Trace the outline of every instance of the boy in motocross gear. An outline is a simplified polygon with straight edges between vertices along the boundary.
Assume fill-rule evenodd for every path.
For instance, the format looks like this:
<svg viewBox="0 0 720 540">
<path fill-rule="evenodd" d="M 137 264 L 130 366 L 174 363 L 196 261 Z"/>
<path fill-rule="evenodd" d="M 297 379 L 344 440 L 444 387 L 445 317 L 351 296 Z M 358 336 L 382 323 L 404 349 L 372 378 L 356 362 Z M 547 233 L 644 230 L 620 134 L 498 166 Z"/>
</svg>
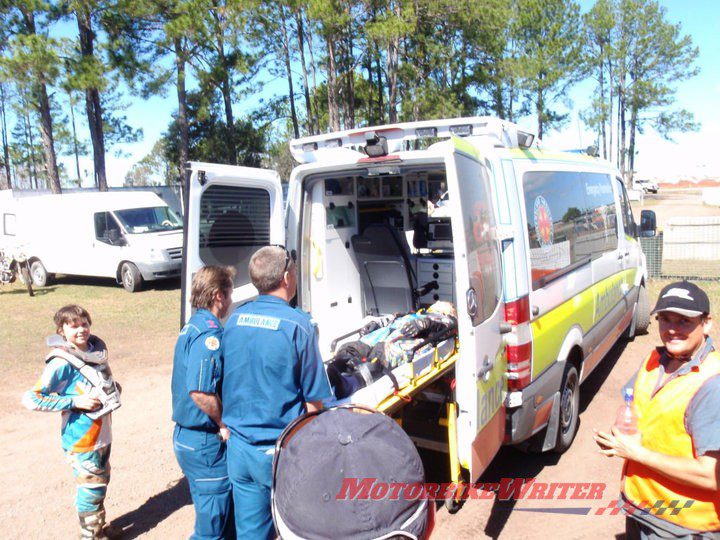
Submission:
<svg viewBox="0 0 720 540">
<path fill-rule="evenodd" d="M 71 464 L 77 485 L 76 494 L 76 503 L 80 524 L 80 538 L 95 539 L 108 538 L 103 531 L 105 522 L 104 500 L 110 476 L 111 420 L 111 411 L 119 406 L 119 385 L 113 381 L 107 358 L 107 350 L 103 341 L 89 332 L 91 321 L 89 313 L 79 305 L 69 305 L 58 310 L 54 317 L 57 333 L 65 340 L 53 348 L 46 358 L 46 366 L 40 378 L 32 389 L 24 394 L 22 402 L 28 409 L 49 412 L 62 412 L 61 444 L 67 460 Z M 84 375 L 82 371 L 91 370 Z"/>
</svg>

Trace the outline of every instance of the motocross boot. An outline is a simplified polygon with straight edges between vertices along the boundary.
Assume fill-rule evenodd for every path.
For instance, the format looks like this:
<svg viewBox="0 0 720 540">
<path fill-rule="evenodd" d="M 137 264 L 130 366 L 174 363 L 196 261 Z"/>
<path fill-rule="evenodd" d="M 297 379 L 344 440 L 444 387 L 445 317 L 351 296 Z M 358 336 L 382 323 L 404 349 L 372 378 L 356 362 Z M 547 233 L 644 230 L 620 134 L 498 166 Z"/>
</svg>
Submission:
<svg viewBox="0 0 720 540">
<path fill-rule="evenodd" d="M 108 540 L 108 536 L 104 534 L 103 530 L 105 523 L 105 509 L 100 509 L 102 510 L 87 512 L 82 512 L 78 513 L 80 524 L 80 529 L 79 540 Z"/>
</svg>

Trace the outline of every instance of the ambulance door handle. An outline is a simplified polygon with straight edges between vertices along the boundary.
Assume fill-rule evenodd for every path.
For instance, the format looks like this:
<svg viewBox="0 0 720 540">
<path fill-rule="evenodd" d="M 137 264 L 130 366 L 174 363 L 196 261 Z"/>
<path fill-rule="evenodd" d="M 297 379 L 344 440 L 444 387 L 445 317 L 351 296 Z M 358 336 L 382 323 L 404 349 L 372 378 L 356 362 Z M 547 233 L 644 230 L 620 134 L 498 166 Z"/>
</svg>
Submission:
<svg viewBox="0 0 720 540">
<path fill-rule="evenodd" d="M 477 375 L 477 379 L 484 378 L 486 379 L 489 378 L 488 375 L 494 367 L 494 362 L 490 362 L 489 357 L 485 355 L 482 366 Z"/>
</svg>

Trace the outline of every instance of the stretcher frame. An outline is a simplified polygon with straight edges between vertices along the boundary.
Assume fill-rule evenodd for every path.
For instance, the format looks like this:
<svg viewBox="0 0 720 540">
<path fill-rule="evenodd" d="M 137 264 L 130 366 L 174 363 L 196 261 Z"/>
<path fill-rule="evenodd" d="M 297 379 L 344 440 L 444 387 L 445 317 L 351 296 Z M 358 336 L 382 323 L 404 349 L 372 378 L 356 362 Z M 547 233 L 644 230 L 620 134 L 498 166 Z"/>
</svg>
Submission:
<svg viewBox="0 0 720 540">
<path fill-rule="evenodd" d="M 399 411 L 413 399 L 419 393 L 453 369 L 459 357 L 458 341 L 455 336 L 455 344 L 453 352 L 446 358 L 442 359 L 439 354 L 439 348 L 435 347 L 430 370 L 415 377 L 413 364 L 412 374 L 408 383 L 380 402 L 377 406 L 377 410 L 391 416 Z M 445 501 L 446 506 L 450 512 L 457 511 L 463 495 L 462 478 L 462 471 L 458 455 L 457 438 L 457 405 L 453 396 L 446 402 L 446 419 L 440 419 L 440 424 L 447 428 L 448 444 L 448 450 L 451 480 L 457 487 L 454 492 L 453 498 Z"/>
</svg>

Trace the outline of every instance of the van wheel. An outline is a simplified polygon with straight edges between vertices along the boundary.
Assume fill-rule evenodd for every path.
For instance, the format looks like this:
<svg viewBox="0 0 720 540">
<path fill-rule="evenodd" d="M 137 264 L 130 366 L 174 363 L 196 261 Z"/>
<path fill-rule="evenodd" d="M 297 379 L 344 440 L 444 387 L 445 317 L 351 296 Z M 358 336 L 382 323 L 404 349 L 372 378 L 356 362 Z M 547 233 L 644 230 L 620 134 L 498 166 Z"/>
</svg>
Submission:
<svg viewBox="0 0 720 540">
<path fill-rule="evenodd" d="M 33 284 L 37 287 L 43 287 L 47 285 L 49 277 L 45 267 L 40 260 L 35 260 L 30 267 L 30 272 L 32 279 Z"/>
<path fill-rule="evenodd" d="M 123 287 L 129 292 L 136 292 L 140 290 L 143 282 L 143 278 L 136 265 L 130 262 L 124 262 L 121 267 L 121 279 Z"/>
<path fill-rule="evenodd" d="M 577 370 L 574 365 L 568 363 L 565 368 L 561 389 L 559 414 L 558 423 L 557 442 L 552 451 L 559 454 L 564 452 L 570 448 L 578 429 L 579 423 L 579 379 Z"/>
</svg>

